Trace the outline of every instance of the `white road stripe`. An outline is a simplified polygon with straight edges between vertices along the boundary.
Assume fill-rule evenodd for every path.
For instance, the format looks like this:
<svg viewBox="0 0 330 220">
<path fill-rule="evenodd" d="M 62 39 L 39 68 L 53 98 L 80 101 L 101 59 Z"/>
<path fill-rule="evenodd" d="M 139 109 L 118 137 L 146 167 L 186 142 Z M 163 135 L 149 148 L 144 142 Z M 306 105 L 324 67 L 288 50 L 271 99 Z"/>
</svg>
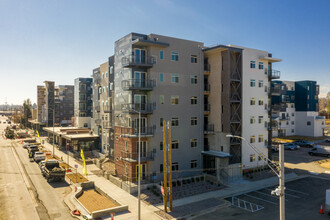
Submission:
<svg viewBox="0 0 330 220">
<path fill-rule="evenodd" d="M 244 195 L 255 199 L 270 203 L 271 204 L 277 205 L 279 204 L 263 199 L 262 199 L 258 197 L 253 196 L 246 194 L 242 194 Z"/>
<path fill-rule="evenodd" d="M 307 193 L 296 190 L 294 190 L 286 188 L 286 190 L 294 192 L 303 194 L 304 195 L 310 195 Z"/>
</svg>

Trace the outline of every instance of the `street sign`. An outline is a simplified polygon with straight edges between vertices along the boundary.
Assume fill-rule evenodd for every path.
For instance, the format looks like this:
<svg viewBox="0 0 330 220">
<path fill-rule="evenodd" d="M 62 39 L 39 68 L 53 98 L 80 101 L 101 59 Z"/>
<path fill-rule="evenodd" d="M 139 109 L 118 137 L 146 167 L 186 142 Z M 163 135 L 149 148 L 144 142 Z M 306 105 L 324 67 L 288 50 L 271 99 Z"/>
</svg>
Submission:
<svg viewBox="0 0 330 220">
<path fill-rule="evenodd" d="M 74 166 L 77 170 L 78 166 L 76 163 Z"/>
<path fill-rule="evenodd" d="M 164 188 L 165 187 L 161 186 L 161 192 L 164 197 Z"/>
</svg>

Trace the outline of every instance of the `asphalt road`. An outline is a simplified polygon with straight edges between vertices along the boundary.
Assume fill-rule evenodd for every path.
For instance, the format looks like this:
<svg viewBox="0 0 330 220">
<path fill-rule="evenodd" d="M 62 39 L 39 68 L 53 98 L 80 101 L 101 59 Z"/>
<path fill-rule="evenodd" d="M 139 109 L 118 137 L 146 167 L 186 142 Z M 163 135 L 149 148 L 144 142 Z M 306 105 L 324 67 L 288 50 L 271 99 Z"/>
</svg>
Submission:
<svg viewBox="0 0 330 220">
<path fill-rule="evenodd" d="M 0 220 L 5 219 L 40 219 L 44 220 L 51 219 L 73 219 L 69 212 L 69 210 L 63 201 L 64 197 L 72 190 L 66 182 L 57 183 L 48 183 L 43 177 L 38 166 L 35 162 L 30 162 L 28 158 L 27 150 L 22 148 L 22 144 L 18 144 L 17 141 L 5 140 L 1 136 L 0 141 L 0 202 Z M 2 132 L 7 125 L 8 124 L 3 124 L 4 118 L 0 117 L 0 131 Z"/>
</svg>

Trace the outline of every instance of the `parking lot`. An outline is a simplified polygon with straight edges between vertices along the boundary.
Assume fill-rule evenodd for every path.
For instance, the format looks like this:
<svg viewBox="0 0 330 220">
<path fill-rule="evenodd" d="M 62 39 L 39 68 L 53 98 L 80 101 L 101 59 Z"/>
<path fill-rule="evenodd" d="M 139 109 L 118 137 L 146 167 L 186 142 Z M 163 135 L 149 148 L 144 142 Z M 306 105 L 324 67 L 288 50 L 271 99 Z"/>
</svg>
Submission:
<svg viewBox="0 0 330 220">
<path fill-rule="evenodd" d="M 321 203 L 324 208 L 325 196 L 325 190 L 330 188 L 330 180 L 325 178 L 313 177 L 307 177 L 302 179 L 286 183 L 286 195 L 285 199 L 286 213 L 286 219 L 326 219 L 330 218 L 329 216 L 320 214 L 319 212 Z M 279 198 L 271 195 L 271 191 L 277 187 L 275 186 L 270 188 L 266 188 L 259 190 L 234 196 L 236 197 L 225 198 L 230 202 L 234 202 L 231 207 L 222 208 L 216 211 L 199 217 L 201 219 L 224 219 L 228 220 L 237 219 L 245 219 L 249 220 L 260 219 L 265 219 L 269 220 L 274 219 L 279 219 Z M 238 205 L 238 200 L 240 200 L 240 205 Z"/>
</svg>

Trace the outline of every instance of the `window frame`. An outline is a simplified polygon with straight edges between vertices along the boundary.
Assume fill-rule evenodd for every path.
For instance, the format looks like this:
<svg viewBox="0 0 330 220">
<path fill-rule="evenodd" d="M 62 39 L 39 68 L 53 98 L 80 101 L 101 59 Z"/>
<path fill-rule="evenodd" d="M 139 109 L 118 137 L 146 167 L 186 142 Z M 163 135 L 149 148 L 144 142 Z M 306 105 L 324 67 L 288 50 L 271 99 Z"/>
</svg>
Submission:
<svg viewBox="0 0 330 220">
<path fill-rule="evenodd" d="M 191 63 L 197 64 L 198 62 L 198 56 L 197 55 L 193 55 L 192 53 L 191 57 L 190 62 L 191 60 Z"/>
<path fill-rule="evenodd" d="M 179 61 L 179 52 L 172 51 L 171 54 L 171 61 L 175 61 L 175 62 Z"/>
<path fill-rule="evenodd" d="M 173 84 L 179 83 L 179 74 L 174 73 L 172 74 L 171 75 L 171 83 L 175 83 Z"/>
</svg>

